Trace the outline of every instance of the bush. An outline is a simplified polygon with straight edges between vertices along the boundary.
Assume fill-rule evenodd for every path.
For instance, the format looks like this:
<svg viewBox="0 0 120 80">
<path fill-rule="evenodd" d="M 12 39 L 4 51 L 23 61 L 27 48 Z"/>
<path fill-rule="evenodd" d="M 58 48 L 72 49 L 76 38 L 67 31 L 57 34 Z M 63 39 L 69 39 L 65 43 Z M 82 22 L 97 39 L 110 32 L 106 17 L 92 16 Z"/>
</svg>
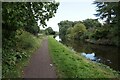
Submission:
<svg viewBox="0 0 120 80">
<path fill-rule="evenodd" d="M 26 49 L 27 49 L 36 47 L 37 43 L 35 42 L 37 42 L 35 38 L 37 37 L 35 37 L 31 34 L 28 32 L 21 30 L 17 30 L 16 33 L 16 37 L 15 35 L 17 42 L 16 46 L 19 48 Z"/>
<path fill-rule="evenodd" d="M 39 44 L 39 42 L 38 38 L 28 32 L 25 31 L 21 29 L 19 30 L 18 31 L 17 29 L 16 34 L 14 38 L 12 37 L 9 39 L 5 39 L 5 38 L 3 39 L 5 44 L 3 45 L 2 50 L 2 72 L 3 76 L 2 76 L 3 78 L 8 77 L 18 77 L 20 74 L 20 66 L 23 66 L 21 65 L 20 64 L 19 68 L 16 67 L 18 67 L 18 63 L 19 64 L 24 60 L 28 58 L 29 58 L 29 57 L 34 50 L 38 48 Z"/>
</svg>

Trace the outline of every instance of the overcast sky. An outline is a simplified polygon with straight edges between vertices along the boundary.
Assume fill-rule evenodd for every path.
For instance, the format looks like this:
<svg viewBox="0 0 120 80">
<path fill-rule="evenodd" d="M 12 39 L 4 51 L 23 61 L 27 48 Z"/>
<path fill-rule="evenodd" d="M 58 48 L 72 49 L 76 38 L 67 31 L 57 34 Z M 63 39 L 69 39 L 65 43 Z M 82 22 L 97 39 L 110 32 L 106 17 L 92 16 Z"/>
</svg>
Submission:
<svg viewBox="0 0 120 80">
<path fill-rule="evenodd" d="M 59 31 L 58 23 L 61 21 L 65 20 L 74 21 L 84 20 L 88 18 L 92 18 L 95 19 L 96 18 L 93 14 L 97 13 L 96 12 L 95 9 L 96 9 L 95 5 L 92 4 L 94 0 L 60 0 L 60 4 L 57 10 L 57 14 L 56 12 L 55 17 L 51 18 L 47 23 L 48 28 L 49 27 L 51 27 L 54 29 L 52 30 Z"/>
</svg>

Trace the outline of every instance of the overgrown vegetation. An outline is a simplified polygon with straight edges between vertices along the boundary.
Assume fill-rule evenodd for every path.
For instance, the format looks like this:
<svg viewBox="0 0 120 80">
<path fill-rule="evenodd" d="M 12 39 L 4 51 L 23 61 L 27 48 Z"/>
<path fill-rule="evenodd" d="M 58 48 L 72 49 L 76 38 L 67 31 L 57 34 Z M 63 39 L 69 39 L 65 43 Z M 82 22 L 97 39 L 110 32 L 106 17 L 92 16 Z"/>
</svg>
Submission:
<svg viewBox="0 0 120 80">
<path fill-rule="evenodd" d="M 2 74 L 3 78 L 7 78 L 6 77 L 10 78 L 21 77 L 21 75 L 23 68 L 26 64 L 28 60 L 29 59 L 31 54 L 39 47 L 40 47 L 41 39 L 42 41 L 42 36 L 37 37 L 33 35 L 28 32 L 21 30 L 17 30 L 16 33 L 14 40 L 13 38 L 10 40 L 9 41 L 5 39 L 4 42 L 5 44 L 3 45 L 2 56 L 2 63 L 3 67 L 2 70 Z"/>
<path fill-rule="evenodd" d="M 2 5 L 2 60 L 3 62 L 2 66 L 2 70 L 3 78 L 11 78 L 20 77 L 21 75 L 22 68 L 23 68 L 27 60 L 30 56 L 39 46 L 42 39 L 42 36 L 44 36 L 44 35 L 40 35 L 40 38 L 38 35 L 40 31 L 37 21 L 38 22 L 40 23 L 40 26 L 47 26 L 46 23 L 50 18 L 54 17 L 59 5 L 60 4 L 54 1 L 53 1 L 51 2 L 3 2 Z"/>
<path fill-rule="evenodd" d="M 79 55 L 74 51 L 72 51 L 68 48 L 51 37 L 48 38 L 49 44 L 49 49 L 53 62 L 53 63 L 56 67 L 57 74 L 59 78 L 103 78 L 101 79 L 106 78 L 116 78 L 120 77 L 118 73 L 115 71 L 111 69 L 107 66 L 102 64 L 95 63 L 86 59 L 83 57 Z"/>
</svg>

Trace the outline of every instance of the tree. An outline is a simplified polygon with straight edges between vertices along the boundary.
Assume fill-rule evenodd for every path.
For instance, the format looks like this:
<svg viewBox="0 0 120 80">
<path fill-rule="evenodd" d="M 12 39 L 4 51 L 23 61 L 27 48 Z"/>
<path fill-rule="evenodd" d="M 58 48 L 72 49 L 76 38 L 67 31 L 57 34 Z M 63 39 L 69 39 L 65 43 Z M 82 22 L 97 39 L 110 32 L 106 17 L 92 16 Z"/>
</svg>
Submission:
<svg viewBox="0 0 120 80">
<path fill-rule="evenodd" d="M 20 28 L 24 29 L 29 32 L 33 34 L 35 34 L 39 32 L 39 26 L 37 25 L 37 21 L 40 21 L 40 25 L 45 26 L 46 26 L 46 21 L 47 21 L 51 18 L 55 16 L 54 13 L 55 15 L 57 8 L 58 10 L 59 3 L 57 3 L 53 1 L 54 2 L 21 2 L 23 3 L 19 2 L 3 2 L 2 5 L 2 17 L 3 17 L 2 21 L 4 32 L 5 30 L 4 35 L 9 29 L 9 33 L 11 33 L 15 31 Z M 8 37 L 8 36 L 9 35 L 5 36 Z"/>
<path fill-rule="evenodd" d="M 119 46 L 120 44 L 118 39 L 119 35 L 120 27 L 119 29 L 120 23 L 119 24 L 120 16 L 119 18 L 120 14 L 120 2 L 94 2 L 95 5 L 96 3 L 97 11 L 96 9 L 97 13 L 98 14 L 94 14 L 98 17 L 100 17 L 100 19 L 105 19 L 105 23 L 106 21 L 105 25 L 107 25 L 109 29 L 109 34 L 111 35 L 110 39 L 112 39 L 110 40 L 114 42 L 113 43 Z"/>
<path fill-rule="evenodd" d="M 46 35 L 55 35 L 55 31 L 52 31 L 54 30 L 50 27 L 46 28 L 45 31 Z"/>
<path fill-rule="evenodd" d="M 101 27 L 101 23 L 96 19 L 85 19 L 87 20 L 83 20 L 83 24 L 85 25 L 87 29 L 92 28 Z"/>
<path fill-rule="evenodd" d="M 40 25 L 42 26 L 46 26 L 46 21 L 53 17 L 54 17 L 55 14 L 58 7 L 59 3 L 57 3 L 53 1 L 54 2 L 3 2 L 2 5 L 2 40 L 2 61 L 3 65 L 2 70 L 3 78 L 8 77 L 20 77 L 20 75 L 16 74 L 17 66 L 16 65 L 22 62 L 23 62 L 23 60 L 28 58 L 31 55 L 28 53 L 33 53 L 30 51 L 32 51 L 37 48 L 38 42 L 39 41 L 34 35 L 37 35 L 38 34 L 40 30 L 38 25 L 37 22 L 40 21 Z M 15 74 L 14 76 L 10 76 L 11 73 Z M 17 72 L 18 73 L 19 73 L 19 69 Z M 33 33 L 31 34 L 29 33 Z"/>
<path fill-rule="evenodd" d="M 73 27 L 72 32 L 74 39 L 80 39 L 80 38 L 84 33 L 84 32 L 88 31 L 86 30 L 86 26 L 85 25 L 81 23 L 78 23 Z"/>
<path fill-rule="evenodd" d="M 92 4 L 96 4 L 97 10 L 95 10 L 99 13 L 95 14 L 95 15 L 100 17 L 101 19 L 108 18 L 106 20 L 107 24 L 110 24 L 111 17 L 112 13 L 113 15 L 114 13 L 110 7 L 110 4 L 112 3 L 104 2 L 95 2 Z M 111 7 L 112 7 L 112 6 L 111 5 Z"/>
<path fill-rule="evenodd" d="M 60 21 L 62 22 L 58 23 L 59 29 L 59 35 L 62 40 L 65 40 L 65 36 L 68 28 L 71 27 L 73 27 L 73 22 L 71 21 L 66 20 L 64 21 Z"/>
<path fill-rule="evenodd" d="M 67 30 L 65 38 L 66 36 L 67 40 L 73 39 L 73 35 L 74 37 L 73 32 L 73 27 L 69 27 Z"/>
<path fill-rule="evenodd" d="M 101 24 L 98 20 L 99 19 L 85 19 L 87 20 L 83 20 L 83 23 L 86 27 L 87 31 L 85 35 L 87 39 L 88 38 L 91 39 L 93 34 L 94 34 L 95 30 L 102 27 L 103 28 Z"/>
</svg>

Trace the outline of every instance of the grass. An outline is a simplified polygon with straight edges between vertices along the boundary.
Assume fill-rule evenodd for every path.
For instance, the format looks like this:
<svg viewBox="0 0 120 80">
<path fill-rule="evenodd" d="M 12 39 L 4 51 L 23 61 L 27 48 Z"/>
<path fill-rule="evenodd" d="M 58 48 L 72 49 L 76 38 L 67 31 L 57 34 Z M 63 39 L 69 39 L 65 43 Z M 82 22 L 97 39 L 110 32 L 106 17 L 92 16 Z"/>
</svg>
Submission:
<svg viewBox="0 0 120 80">
<path fill-rule="evenodd" d="M 16 45 L 12 47 L 8 46 L 5 46 L 8 48 L 3 48 L 3 52 L 2 55 L 3 53 L 2 59 L 3 61 L 2 68 L 3 66 L 2 71 L 2 77 L 5 78 L 21 78 L 23 73 L 22 73 L 24 68 L 28 63 L 29 60 L 31 56 L 41 45 L 42 39 L 43 41 L 44 36 L 39 36 L 37 37 L 25 31 L 18 31 L 18 33 L 17 31 L 18 35 L 16 35 L 16 39 L 11 39 L 17 43 Z M 10 44 L 13 44 L 11 41 Z M 19 34 L 20 33 L 22 34 Z M 7 41 L 8 43 L 8 40 Z"/>
<path fill-rule="evenodd" d="M 86 59 L 83 57 L 79 55 L 78 57 L 78 54 L 76 52 L 71 50 L 51 37 L 48 37 L 49 45 L 49 49 L 53 62 L 54 66 L 55 64 L 57 74 L 59 78 L 118 78 L 119 74 L 115 71 L 109 68 L 110 67 L 106 68 L 107 66 L 105 65 L 96 63 Z"/>
</svg>

